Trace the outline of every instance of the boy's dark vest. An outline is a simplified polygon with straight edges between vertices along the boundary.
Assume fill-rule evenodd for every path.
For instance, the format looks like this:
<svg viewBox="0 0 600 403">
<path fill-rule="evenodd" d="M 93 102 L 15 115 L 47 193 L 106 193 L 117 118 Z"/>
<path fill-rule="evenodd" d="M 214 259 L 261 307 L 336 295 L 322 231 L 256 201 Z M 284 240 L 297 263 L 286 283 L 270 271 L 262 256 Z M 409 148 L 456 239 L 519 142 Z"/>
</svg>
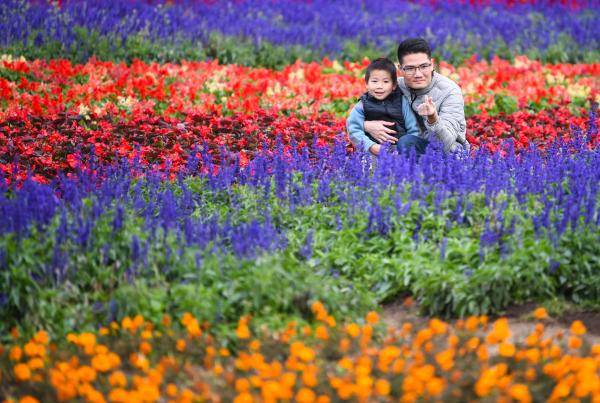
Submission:
<svg viewBox="0 0 600 403">
<path fill-rule="evenodd" d="M 388 97 L 383 100 L 378 100 L 366 93 L 359 99 L 362 101 L 365 117 L 365 121 L 382 120 L 395 123 L 394 127 L 390 126 L 392 128 L 397 132 L 394 137 L 399 138 L 406 134 L 405 123 L 403 113 L 403 106 L 404 98 L 399 88 L 396 88 Z M 372 141 L 378 142 L 367 133 L 366 134 Z"/>
</svg>

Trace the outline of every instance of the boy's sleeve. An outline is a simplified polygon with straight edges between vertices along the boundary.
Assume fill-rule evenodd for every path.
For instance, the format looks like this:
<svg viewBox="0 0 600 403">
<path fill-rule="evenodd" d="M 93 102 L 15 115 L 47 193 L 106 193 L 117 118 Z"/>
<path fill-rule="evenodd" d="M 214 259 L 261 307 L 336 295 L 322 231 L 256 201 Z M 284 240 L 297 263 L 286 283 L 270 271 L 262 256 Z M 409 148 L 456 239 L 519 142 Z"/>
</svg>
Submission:
<svg viewBox="0 0 600 403">
<path fill-rule="evenodd" d="M 405 96 L 404 101 L 406 101 L 402 103 L 402 108 L 405 125 L 406 133 L 412 135 L 419 137 L 421 132 L 418 125 L 416 117 L 410 106 L 410 102 Z"/>
<path fill-rule="evenodd" d="M 346 122 L 346 126 L 350 141 L 357 147 L 367 152 L 369 151 L 370 147 L 376 143 L 367 136 L 364 130 L 364 124 L 365 118 L 363 106 L 360 100 L 353 108 Z"/>
</svg>

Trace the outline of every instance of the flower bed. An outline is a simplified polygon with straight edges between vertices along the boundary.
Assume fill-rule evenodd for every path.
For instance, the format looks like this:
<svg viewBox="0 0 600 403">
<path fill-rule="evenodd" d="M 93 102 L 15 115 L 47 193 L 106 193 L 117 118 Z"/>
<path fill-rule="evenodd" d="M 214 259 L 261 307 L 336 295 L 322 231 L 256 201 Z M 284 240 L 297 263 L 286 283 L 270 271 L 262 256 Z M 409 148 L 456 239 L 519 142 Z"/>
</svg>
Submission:
<svg viewBox="0 0 600 403">
<path fill-rule="evenodd" d="M 69 334 L 65 339 L 51 344 L 47 332 L 39 331 L 28 342 L 18 338 L 0 350 L 0 390 L 9 402 L 27 402 L 81 399 L 89 402 L 190 401 L 232 401 L 237 403 L 259 401 L 327 402 L 345 400 L 388 402 L 399 398 L 406 402 L 492 399 L 525 402 L 542 400 L 556 402 L 568 399 L 596 399 L 600 394 L 599 360 L 600 345 L 589 346 L 585 338 L 586 328 L 580 321 L 573 322 L 567 333 L 546 331 L 543 321 L 548 317 L 544 309 L 537 309 L 533 314 L 539 320 L 534 331 L 522 340 L 514 340 L 507 319 L 490 320 L 485 316 L 471 316 L 452 325 L 438 319 L 417 322 L 407 321 L 397 328 L 384 326 L 376 312 L 369 312 L 361 322 L 338 323 L 319 301 L 310 306 L 316 323 L 313 327 L 292 322 L 276 333 L 260 328 L 253 332 L 250 317 L 241 317 L 234 335 L 228 340 L 216 339 L 209 334 L 211 325 L 187 313 L 174 322 L 166 315 L 159 324 L 148 321 L 141 316 L 126 317 L 92 333 Z"/>
</svg>

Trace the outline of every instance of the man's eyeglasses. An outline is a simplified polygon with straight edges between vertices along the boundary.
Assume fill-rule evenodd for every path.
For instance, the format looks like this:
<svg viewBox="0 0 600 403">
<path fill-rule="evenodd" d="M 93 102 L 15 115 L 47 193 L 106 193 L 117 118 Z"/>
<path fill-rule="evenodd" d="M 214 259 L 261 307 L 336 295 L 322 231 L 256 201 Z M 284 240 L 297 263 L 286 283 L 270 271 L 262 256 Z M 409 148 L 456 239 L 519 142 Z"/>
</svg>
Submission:
<svg viewBox="0 0 600 403">
<path fill-rule="evenodd" d="M 404 73 L 409 76 L 415 75 L 416 74 L 416 70 L 418 69 L 423 73 L 427 73 L 431 69 L 432 65 L 431 63 L 425 63 L 418 66 L 405 66 L 401 68 Z"/>
</svg>

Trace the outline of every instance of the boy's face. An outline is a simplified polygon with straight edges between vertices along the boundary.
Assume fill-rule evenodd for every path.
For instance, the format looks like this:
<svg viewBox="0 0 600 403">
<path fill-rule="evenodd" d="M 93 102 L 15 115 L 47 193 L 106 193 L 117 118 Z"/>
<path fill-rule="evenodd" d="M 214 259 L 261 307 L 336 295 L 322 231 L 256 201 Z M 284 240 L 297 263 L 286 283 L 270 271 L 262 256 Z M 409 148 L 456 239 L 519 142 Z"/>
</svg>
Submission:
<svg viewBox="0 0 600 403">
<path fill-rule="evenodd" d="M 373 70 L 366 84 L 367 91 L 370 95 L 378 100 L 382 100 L 389 96 L 395 87 L 391 77 L 390 73 L 384 70 Z"/>
</svg>

